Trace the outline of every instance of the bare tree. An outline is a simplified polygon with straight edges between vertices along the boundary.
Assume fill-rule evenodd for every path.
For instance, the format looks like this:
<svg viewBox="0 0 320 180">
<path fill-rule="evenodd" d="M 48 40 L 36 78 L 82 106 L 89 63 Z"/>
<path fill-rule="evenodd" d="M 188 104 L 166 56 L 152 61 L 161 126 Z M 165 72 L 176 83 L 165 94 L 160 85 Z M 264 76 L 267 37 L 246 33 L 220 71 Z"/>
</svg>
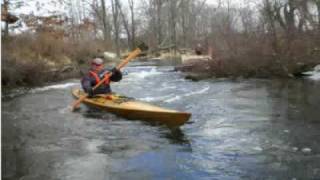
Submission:
<svg viewBox="0 0 320 180">
<path fill-rule="evenodd" d="M 188 27 L 189 22 L 188 21 L 190 18 L 190 0 L 184 0 L 186 1 L 181 1 L 180 4 L 181 16 L 180 14 L 181 22 L 182 38 L 182 46 L 185 47 L 187 46 L 187 38 L 189 28 Z"/>
<path fill-rule="evenodd" d="M 106 9 L 105 0 L 101 0 L 102 16 L 103 29 L 104 39 L 105 41 L 109 39 L 108 34 L 108 30 L 106 16 Z"/>
<path fill-rule="evenodd" d="M 117 0 L 111 0 L 112 11 L 113 17 L 114 34 L 116 49 L 116 53 L 119 58 L 120 56 L 120 42 L 119 35 L 120 31 L 119 20 L 119 1 Z"/>
<path fill-rule="evenodd" d="M 128 46 L 130 46 L 130 44 L 132 40 L 130 31 L 128 19 L 126 15 L 124 13 L 120 4 L 119 2 L 118 6 L 121 17 L 123 24 L 125 30 L 127 35 Z"/>
<path fill-rule="evenodd" d="M 1 17 L 3 21 L 4 20 L 5 21 L 5 25 L 4 36 L 5 38 L 8 37 L 9 33 L 9 25 L 8 18 L 9 14 L 8 10 L 9 2 L 8 0 L 4 0 L 2 11 Z"/>
<path fill-rule="evenodd" d="M 320 1 L 318 0 L 313 0 L 316 5 L 318 14 L 318 31 L 320 35 Z"/>
<path fill-rule="evenodd" d="M 129 8 L 130 8 L 131 18 L 131 49 L 134 48 L 135 44 L 136 30 L 135 15 L 134 10 L 134 1 L 132 0 L 128 0 Z"/>
<path fill-rule="evenodd" d="M 158 44 L 161 44 L 163 36 L 162 38 L 162 36 L 163 32 L 162 34 L 162 7 L 164 3 L 162 0 L 154 0 L 153 4 L 156 10 L 156 24 L 157 36 Z"/>
<path fill-rule="evenodd" d="M 4 34 L 4 38 L 7 38 L 9 35 L 9 24 L 11 24 L 15 23 L 18 19 L 19 18 L 14 15 L 12 15 L 9 11 L 9 7 L 11 3 L 12 5 L 12 1 L 9 2 L 9 0 L 4 0 L 4 1 L 1 7 L 1 12 L 2 10 L 1 17 L 1 21 L 4 21 L 5 23 Z M 13 3 L 20 3 L 20 1 L 16 1 Z"/>
<path fill-rule="evenodd" d="M 168 16 L 169 20 L 170 32 L 170 37 L 171 41 L 170 41 L 173 46 L 174 44 L 175 50 L 176 48 L 176 23 L 177 15 L 176 11 L 177 7 L 177 1 L 179 0 L 171 0 L 170 3 L 169 7 L 170 9 L 170 15 Z"/>
</svg>

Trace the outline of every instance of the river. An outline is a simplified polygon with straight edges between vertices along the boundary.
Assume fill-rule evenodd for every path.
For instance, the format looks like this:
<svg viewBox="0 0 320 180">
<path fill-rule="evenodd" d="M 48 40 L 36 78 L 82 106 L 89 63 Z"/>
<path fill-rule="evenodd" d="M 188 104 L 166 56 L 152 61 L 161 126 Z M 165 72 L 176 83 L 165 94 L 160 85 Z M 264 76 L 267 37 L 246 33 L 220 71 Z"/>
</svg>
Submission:
<svg viewBox="0 0 320 180">
<path fill-rule="evenodd" d="M 138 179 L 287 179 L 320 179 L 320 90 L 320 81 L 304 79 L 294 80 L 250 80 L 210 79 L 197 82 L 186 80 L 181 72 L 174 72 L 172 66 L 150 66 L 131 66 L 126 68 L 123 80 L 112 85 L 113 91 L 161 106 L 192 113 L 191 121 L 178 129 L 171 129 L 165 126 L 152 124 L 142 121 L 127 120 L 108 113 L 95 110 L 82 105 L 80 111 L 70 112 L 69 107 L 72 102 L 71 89 L 79 86 L 79 80 L 73 79 L 39 88 L 16 90 L 2 96 L 2 179 L 37 179 L 41 180 L 62 179 L 69 180 Z"/>
</svg>

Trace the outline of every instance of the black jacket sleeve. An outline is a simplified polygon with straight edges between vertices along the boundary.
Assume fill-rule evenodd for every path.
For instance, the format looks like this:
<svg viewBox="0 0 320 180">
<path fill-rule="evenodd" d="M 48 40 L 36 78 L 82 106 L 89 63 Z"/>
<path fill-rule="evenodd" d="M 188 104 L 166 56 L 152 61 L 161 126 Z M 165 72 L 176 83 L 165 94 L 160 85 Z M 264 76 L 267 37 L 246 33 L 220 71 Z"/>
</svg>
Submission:
<svg viewBox="0 0 320 180">
<path fill-rule="evenodd" d="M 90 77 L 88 76 L 86 76 L 82 78 L 81 83 L 83 90 L 87 93 L 93 88 L 91 82 Z"/>
</svg>

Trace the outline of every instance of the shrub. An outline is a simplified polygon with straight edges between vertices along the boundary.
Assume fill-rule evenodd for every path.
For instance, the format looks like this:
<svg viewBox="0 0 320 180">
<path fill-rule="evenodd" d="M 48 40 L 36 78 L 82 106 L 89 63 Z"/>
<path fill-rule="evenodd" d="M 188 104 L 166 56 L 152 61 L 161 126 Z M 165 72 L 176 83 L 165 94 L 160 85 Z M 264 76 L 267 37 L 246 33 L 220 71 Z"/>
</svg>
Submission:
<svg viewBox="0 0 320 180">
<path fill-rule="evenodd" d="M 39 33 L 35 34 L 25 33 L 18 35 L 9 37 L 2 40 L 2 84 L 4 87 L 27 86 L 34 86 L 46 82 L 61 79 L 54 73 L 59 73 L 59 69 L 63 69 L 65 65 L 74 66 L 74 71 L 78 71 L 78 64 L 82 64 L 86 63 L 88 59 L 97 56 L 105 50 L 105 45 L 103 41 L 99 40 L 96 41 L 92 40 L 80 40 L 73 42 L 66 39 L 57 38 L 48 33 Z M 73 72 L 72 75 L 79 74 Z M 66 79 L 68 76 L 63 75 Z"/>
</svg>

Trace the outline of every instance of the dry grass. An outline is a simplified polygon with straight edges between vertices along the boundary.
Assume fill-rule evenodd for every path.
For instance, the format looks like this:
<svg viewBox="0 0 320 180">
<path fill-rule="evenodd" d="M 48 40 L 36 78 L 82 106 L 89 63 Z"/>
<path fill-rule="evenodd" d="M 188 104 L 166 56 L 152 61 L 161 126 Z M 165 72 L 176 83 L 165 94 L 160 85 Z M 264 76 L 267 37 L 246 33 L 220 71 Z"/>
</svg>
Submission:
<svg viewBox="0 0 320 180">
<path fill-rule="evenodd" d="M 185 64 L 182 70 L 193 73 L 197 72 L 202 73 L 204 72 L 216 77 L 243 77 L 248 78 L 252 77 L 259 78 L 269 78 L 290 77 L 299 76 L 303 72 L 309 70 L 317 64 L 320 64 L 320 39 L 314 34 L 303 33 L 301 34 L 297 34 L 295 38 L 289 41 L 281 37 L 278 42 L 278 46 L 276 50 L 272 45 L 270 37 L 261 35 L 256 37 L 247 38 L 240 35 L 237 37 L 231 39 L 232 48 L 225 44 L 213 43 L 211 44 L 216 44 L 215 54 L 212 56 L 212 60 L 207 62 L 194 60 L 191 62 Z"/>
<path fill-rule="evenodd" d="M 59 75 L 53 73 L 53 72 L 63 68 L 64 66 L 69 65 L 77 67 L 82 64 L 86 64 L 89 59 L 95 56 L 97 56 L 105 50 L 103 41 L 77 41 L 75 44 L 68 40 L 55 38 L 49 34 L 42 33 L 38 34 L 27 34 L 27 33 L 5 39 L 2 39 L 2 87 L 29 86 L 39 85 L 42 83 L 50 81 L 59 80 Z"/>
</svg>

